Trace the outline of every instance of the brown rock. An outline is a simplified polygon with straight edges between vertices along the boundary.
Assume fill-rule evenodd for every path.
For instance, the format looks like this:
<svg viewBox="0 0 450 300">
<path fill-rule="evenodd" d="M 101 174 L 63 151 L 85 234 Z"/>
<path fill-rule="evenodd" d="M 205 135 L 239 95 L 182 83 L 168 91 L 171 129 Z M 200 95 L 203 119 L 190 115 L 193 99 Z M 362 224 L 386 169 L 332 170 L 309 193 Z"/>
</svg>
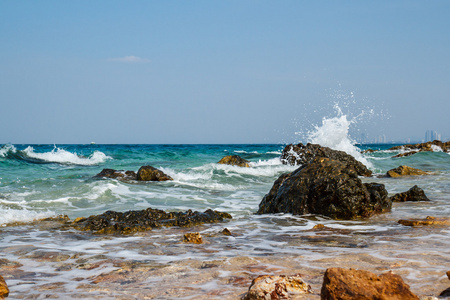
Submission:
<svg viewBox="0 0 450 300">
<path fill-rule="evenodd" d="M 162 181 L 173 180 L 172 178 L 160 170 L 157 169 L 151 166 L 142 166 L 138 171 L 137 176 L 137 180 L 140 181 Z"/>
<path fill-rule="evenodd" d="M 223 228 L 222 234 L 224 235 L 231 236 L 232 235 L 231 231 L 227 228 L 225 228 L 224 230 Z"/>
<path fill-rule="evenodd" d="M 411 176 L 420 175 L 429 175 L 432 173 L 430 172 L 424 171 L 406 166 L 403 165 L 396 168 L 388 171 L 386 175 L 389 177 Z"/>
<path fill-rule="evenodd" d="M 438 140 L 433 140 L 435 141 L 430 142 L 415 144 L 409 144 L 398 146 L 393 147 L 387 150 L 408 150 L 429 151 L 433 151 L 432 145 L 437 146 L 441 148 L 443 152 L 449 152 L 450 150 L 450 141 L 448 141 L 444 143 L 443 142 Z"/>
<path fill-rule="evenodd" d="M 1 275 L 0 277 L 0 299 L 2 299 L 8 296 L 9 294 L 9 289 L 3 277 Z"/>
<path fill-rule="evenodd" d="M 220 164 L 224 164 L 242 167 L 250 167 L 249 165 L 249 161 L 246 160 L 237 155 L 229 155 L 231 156 L 226 156 L 221 159 L 218 163 Z"/>
<path fill-rule="evenodd" d="M 326 270 L 321 292 L 321 300 L 346 300 L 355 299 L 376 300 L 386 299 L 395 300 L 408 300 L 419 299 L 416 295 L 411 292 L 408 285 L 404 283 L 401 277 L 391 272 L 384 273 L 379 276 L 368 271 L 360 270 L 337 268 L 331 268 Z"/>
<path fill-rule="evenodd" d="M 450 219 L 448 218 L 438 218 L 430 216 L 429 216 L 425 218 L 427 219 L 421 219 L 399 220 L 398 223 L 407 226 L 415 226 L 434 225 L 449 226 L 450 224 Z"/>
<path fill-rule="evenodd" d="M 243 299 L 246 300 L 280 299 L 289 299 L 292 295 L 312 293 L 310 285 L 305 282 L 298 273 L 297 275 L 287 275 L 275 276 L 265 275 L 259 276 L 253 280 L 250 287 L 248 292 Z"/>
<path fill-rule="evenodd" d="M 418 151 L 408 151 L 410 152 L 401 153 L 394 156 L 392 157 L 394 158 L 405 157 L 410 156 L 414 154 L 418 153 Z"/>
<path fill-rule="evenodd" d="M 448 272 L 446 273 L 448 278 L 450 279 L 450 271 L 446 271 Z"/>
<path fill-rule="evenodd" d="M 201 244 L 203 243 L 202 236 L 197 232 L 193 233 L 186 233 L 184 236 L 184 242 L 197 244 Z"/>
<path fill-rule="evenodd" d="M 423 190 L 416 185 L 409 190 L 405 192 L 396 194 L 389 198 L 394 202 L 404 202 L 409 201 L 407 202 L 414 201 L 412 202 L 421 201 L 430 201 L 425 194 Z"/>
</svg>

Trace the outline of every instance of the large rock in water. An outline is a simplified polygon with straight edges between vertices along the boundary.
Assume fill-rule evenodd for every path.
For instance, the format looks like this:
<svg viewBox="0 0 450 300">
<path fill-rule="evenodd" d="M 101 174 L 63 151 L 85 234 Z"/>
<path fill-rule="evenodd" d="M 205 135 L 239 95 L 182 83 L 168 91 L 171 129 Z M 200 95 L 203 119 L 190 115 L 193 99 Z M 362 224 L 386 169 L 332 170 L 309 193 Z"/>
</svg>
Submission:
<svg viewBox="0 0 450 300">
<path fill-rule="evenodd" d="M 291 144 L 286 146 L 283 151 L 281 155 L 281 160 L 283 164 L 298 165 L 302 165 L 310 162 L 316 157 L 324 157 L 340 161 L 346 164 L 356 170 L 357 174 L 361 176 L 371 176 L 372 172 L 365 165 L 358 161 L 352 156 L 348 154 L 343 151 L 334 150 L 330 148 L 321 146 L 317 144 L 312 144 L 308 143 L 307 145 L 300 143 L 296 145 Z"/>
<path fill-rule="evenodd" d="M 140 181 L 162 181 L 173 180 L 172 178 L 160 170 L 155 168 L 151 166 L 142 166 L 138 171 L 137 176 L 137 180 Z"/>
<path fill-rule="evenodd" d="M 417 169 L 403 165 L 396 168 L 387 171 L 386 176 L 389 177 L 394 177 L 409 176 L 426 175 L 430 175 L 431 173 L 427 171 L 423 171 L 419 169 Z"/>
<path fill-rule="evenodd" d="M 360 270 L 336 268 L 331 268 L 326 270 L 321 291 L 321 300 L 348 300 L 352 299 L 357 300 L 361 299 L 370 300 L 379 300 L 383 299 L 398 300 L 419 300 L 419 297 L 411 292 L 408 285 L 404 283 L 401 277 L 391 272 L 384 273 L 379 276 L 368 271 Z"/>
<path fill-rule="evenodd" d="M 84 231 L 92 231 L 96 233 L 115 234 L 129 234 L 141 231 L 146 231 L 156 227 L 169 226 L 189 227 L 205 223 L 212 223 L 222 221 L 225 219 L 231 219 L 231 215 L 224 212 L 214 211 L 209 209 L 202 213 L 189 210 L 185 212 L 167 212 L 156 209 L 148 208 L 144 210 L 122 212 L 108 211 L 100 215 L 91 216 L 87 218 L 78 218 L 70 225 L 76 229 Z"/>
<path fill-rule="evenodd" d="M 111 169 L 103 169 L 101 172 L 94 176 L 94 178 L 108 178 L 122 180 L 137 180 L 137 174 L 133 171 L 127 171 Z"/>
<path fill-rule="evenodd" d="M 246 160 L 237 155 L 230 155 L 222 158 L 218 163 L 220 164 L 224 164 L 242 167 L 250 167 L 249 165 L 249 161 Z"/>
<path fill-rule="evenodd" d="M 426 196 L 424 191 L 416 185 L 412 187 L 412 188 L 405 192 L 396 194 L 390 198 L 392 202 L 398 202 L 415 201 L 413 202 L 420 201 L 430 201 L 430 199 Z"/>
<path fill-rule="evenodd" d="M 439 147 L 443 152 L 450 152 L 450 141 L 444 142 L 437 140 L 433 140 L 435 141 L 430 142 L 414 144 L 407 144 L 399 146 L 395 146 L 387 150 L 404 150 L 408 151 L 415 150 L 419 152 L 440 150 L 435 147 Z"/>
<path fill-rule="evenodd" d="M 387 196 L 387 192 L 383 184 L 371 183 L 362 183 L 356 171 L 345 163 L 331 159 L 318 157 L 312 162 L 301 167 L 289 174 L 284 174 L 277 179 L 269 193 L 261 201 L 257 214 L 274 213 L 291 213 L 296 215 L 309 214 L 321 214 L 336 219 L 347 219 L 366 218 L 378 213 L 391 210 L 392 203 Z"/>
</svg>

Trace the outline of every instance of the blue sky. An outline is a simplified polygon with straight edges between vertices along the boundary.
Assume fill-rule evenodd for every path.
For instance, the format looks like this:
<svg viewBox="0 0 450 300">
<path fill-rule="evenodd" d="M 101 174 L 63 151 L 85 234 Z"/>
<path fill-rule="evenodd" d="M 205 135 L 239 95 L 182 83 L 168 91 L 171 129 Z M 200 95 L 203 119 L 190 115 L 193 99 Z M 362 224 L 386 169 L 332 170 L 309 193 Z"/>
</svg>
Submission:
<svg viewBox="0 0 450 300">
<path fill-rule="evenodd" d="M 388 139 L 403 140 L 407 138 L 423 139 L 427 128 L 441 132 L 443 139 L 450 138 L 450 17 L 450 1 L 44 1 L 19 1 L 1 0 L 0 5 L 0 80 L 1 128 L 0 143 L 141 143 L 276 143 L 297 142 L 295 132 L 303 131 L 320 122 L 322 117 L 333 115 L 333 103 L 338 101 L 350 118 L 363 110 L 374 109 L 374 114 L 354 125 L 352 132 L 355 138 L 361 133 L 367 133 L 371 138 L 384 133 Z"/>
</svg>

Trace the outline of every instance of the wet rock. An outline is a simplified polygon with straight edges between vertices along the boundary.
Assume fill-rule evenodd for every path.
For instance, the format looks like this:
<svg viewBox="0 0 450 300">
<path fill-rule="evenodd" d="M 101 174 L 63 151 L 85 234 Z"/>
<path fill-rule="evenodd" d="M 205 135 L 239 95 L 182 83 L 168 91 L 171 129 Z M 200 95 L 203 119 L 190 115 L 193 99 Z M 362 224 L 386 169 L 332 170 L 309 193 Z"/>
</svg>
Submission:
<svg viewBox="0 0 450 300">
<path fill-rule="evenodd" d="M 443 298 L 447 298 L 450 297 L 450 287 L 448 288 L 442 292 L 440 293 L 439 297 Z"/>
<path fill-rule="evenodd" d="M 450 152 L 450 141 L 444 142 L 437 140 L 433 140 L 435 141 L 430 142 L 414 144 L 407 144 L 390 148 L 389 150 L 417 150 L 418 152 L 429 151 L 435 151 L 437 146 L 438 147 L 444 152 Z"/>
<path fill-rule="evenodd" d="M 412 188 L 405 192 L 396 194 L 390 198 L 392 202 L 398 202 L 415 201 L 413 202 L 420 201 L 430 201 L 430 200 L 425 194 L 423 190 L 416 185 L 412 187 Z"/>
<path fill-rule="evenodd" d="M 221 159 L 218 163 L 220 164 L 224 164 L 242 167 L 250 167 L 249 165 L 249 161 L 246 160 L 237 155 L 229 155 L 231 156 L 226 156 Z"/>
<path fill-rule="evenodd" d="M 430 216 L 427 216 L 426 219 L 415 219 L 403 220 L 399 220 L 398 223 L 403 225 L 406 226 L 414 226 L 412 227 L 419 226 L 430 225 L 445 226 L 449 226 L 450 224 L 450 219 L 448 218 L 438 218 Z"/>
<path fill-rule="evenodd" d="M 414 154 L 418 153 L 418 151 L 408 151 L 410 152 L 401 153 L 394 156 L 393 157 L 393 158 L 397 158 L 410 156 Z"/>
<path fill-rule="evenodd" d="M 137 180 L 140 181 L 162 181 L 173 180 L 172 178 L 160 170 L 157 169 L 151 166 L 142 166 L 138 171 L 137 176 Z"/>
<path fill-rule="evenodd" d="M 202 244 L 203 242 L 202 236 L 197 232 L 193 233 L 186 233 L 184 236 L 184 242 L 189 243 L 198 244 Z"/>
<path fill-rule="evenodd" d="M 385 299 L 407 300 L 419 299 L 416 295 L 411 292 L 408 285 L 404 283 L 401 277 L 391 272 L 384 273 L 379 276 L 368 271 L 360 270 L 337 268 L 331 268 L 326 270 L 321 291 L 321 300 L 354 299 L 374 299 L 372 300 Z"/>
<path fill-rule="evenodd" d="M 8 297 L 9 293 L 9 289 L 3 277 L 1 275 L 0 278 L 0 299 L 2 299 L 6 297 Z"/>
<path fill-rule="evenodd" d="M 244 296 L 243 300 L 253 300 L 276 299 L 290 299 L 294 295 L 305 294 L 312 293 L 310 285 L 305 282 L 300 275 L 284 275 L 278 276 L 262 275 L 254 279 L 250 285 L 248 293 Z"/>
<path fill-rule="evenodd" d="M 450 281 L 450 271 L 447 271 L 446 274 Z"/>
<path fill-rule="evenodd" d="M 392 203 L 387 196 L 387 192 L 383 184 L 371 183 L 362 183 L 354 169 L 342 162 L 326 158 L 318 157 L 312 162 L 301 167 L 289 174 L 281 175 L 275 182 L 271 190 L 261 201 L 257 214 L 276 213 L 291 213 L 295 215 L 312 214 L 324 215 L 334 219 L 347 219 L 366 218 L 378 213 L 391 210 Z"/>
<path fill-rule="evenodd" d="M 122 180 L 137 180 L 137 174 L 133 171 L 128 171 L 109 169 L 103 169 L 101 172 L 94 176 L 94 178 L 108 178 Z"/>
<path fill-rule="evenodd" d="M 205 223 L 210 223 L 224 221 L 224 219 L 231 219 L 231 215 L 224 212 L 214 211 L 209 209 L 202 213 L 190 210 L 183 212 L 166 212 L 158 209 L 146 208 L 148 209 L 137 211 L 118 212 L 112 211 L 108 211 L 100 215 L 91 216 L 87 218 L 83 218 L 73 222 L 71 226 L 78 230 L 89 231 L 105 234 L 129 234 L 142 231 L 145 231 L 164 226 L 170 226 L 189 227 Z"/>
<path fill-rule="evenodd" d="M 386 176 L 391 177 L 410 176 L 425 175 L 429 175 L 432 173 L 430 172 L 424 171 L 410 167 L 403 165 L 393 169 L 387 171 Z"/>
<path fill-rule="evenodd" d="M 225 228 L 224 230 L 223 228 L 222 234 L 227 236 L 231 236 L 232 235 L 231 231 L 227 228 Z"/>
<path fill-rule="evenodd" d="M 321 146 L 317 144 L 312 144 L 308 143 L 307 145 L 300 143 L 296 145 L 291 144 L 286 146 L 283 151 L 281 155 L 281 160 L 283 164 L 296 165 L 303 165 L 310 162 L 317 157 L 323 157 L 332 159 L 340 161 L 344 163 L 355 170 L 359 176 L 371 176 L 372 173 L 365 165 L 358 161 L 352 156 L 342 151 L 334 150 L 330 148 Z"/>
</svg>

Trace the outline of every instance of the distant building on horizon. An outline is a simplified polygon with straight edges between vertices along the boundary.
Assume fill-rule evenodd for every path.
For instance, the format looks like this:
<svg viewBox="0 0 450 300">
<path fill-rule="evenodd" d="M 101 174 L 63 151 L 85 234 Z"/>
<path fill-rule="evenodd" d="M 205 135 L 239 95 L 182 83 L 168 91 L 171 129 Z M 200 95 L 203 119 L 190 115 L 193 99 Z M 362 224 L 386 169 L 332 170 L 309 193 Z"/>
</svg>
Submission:
<svg viewBox="0 0 450 300">
<path fill-rule="evenodd" d="M 437 140 L 441 140 L 441 134 L 436 132 L 437 131 L 431 130 L 426 130 L 425 137 L 425 142 Z"/>
</svg>

